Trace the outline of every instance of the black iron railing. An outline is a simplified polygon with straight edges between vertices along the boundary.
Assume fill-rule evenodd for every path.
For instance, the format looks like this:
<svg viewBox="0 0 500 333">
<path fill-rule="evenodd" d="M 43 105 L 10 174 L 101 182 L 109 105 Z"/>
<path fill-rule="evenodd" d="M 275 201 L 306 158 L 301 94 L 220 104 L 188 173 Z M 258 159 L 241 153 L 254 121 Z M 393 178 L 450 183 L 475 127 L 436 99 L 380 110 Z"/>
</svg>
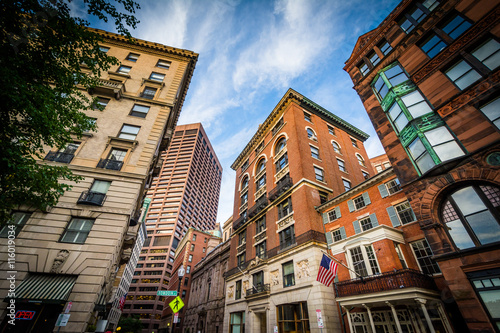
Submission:
<svg viewBox="0 0 500 333">
<path fill-rule="evenodd" d="M 412 287 L 416 287 L 425 289 L 436 290 L 436 286 L 434 282 L 433 278 L 418 271 L 410 269 L 403 269 L 360 279 L 359 278 L 335 283 L 335 291 L 337 297 L 343 297 L 361 294 L 365 294 L 391 290 L 395 290 Z"/>
<path fill-rule="evenodd" d="M 117 170 L 118 171 L 122 169 L 123 163 L 124 162 L 110 159 L 101 159 L 98 164 L 97 167 L 100 168 L 113 170 Z"/>
<path fill-rule="evenodd" d="M 75 154 L 60 152 L 54 152 L 50 151 L 52 152 L 48 152 L 44 159 L 50 161 L 58 162 L 63 163 L 69 164 L 73 158 Z"/>
<path fill-rule="evenodd" d="M 293 183 L 292 178 L 288 175 L 287 175 L 280 180 L 275 188 L 270 191 L 268 197 L 270 202 L 271 202 L 278 198 L 279 196 L 292 187 Z"/>
<path fill-rule="evenodd" d="M 233 231 L 236 230 L 243 225 L 247 221 L 247 217 L 246 216 L 242 216 L 236 220 L 233 224 Z"/>
<path fill-rule="evenodd" d="M 246 290 L 246 297 L 254 296 L 259 294 L 270 293 L 270 284 L 260 284 L 258 285 L 253 287 Z"/>
<path fill-rule="evenodd" d="M 259 198 L 255 204 L 248 210 L 248 217 L 250 218 L 256 215 L 266 207 L 267 207 L 268 203 L 268 201 L 266 195 L 263 195 L 263 196 Z"/>
<path fill-rule="evenodd" d="M 102 206 L 106 198 L 106 194 L 97 192 L 87 191 L 83 191 L 80 196 L 77 203 L 80 204 L 94 205 L 98 206 Z"/>
</svg>

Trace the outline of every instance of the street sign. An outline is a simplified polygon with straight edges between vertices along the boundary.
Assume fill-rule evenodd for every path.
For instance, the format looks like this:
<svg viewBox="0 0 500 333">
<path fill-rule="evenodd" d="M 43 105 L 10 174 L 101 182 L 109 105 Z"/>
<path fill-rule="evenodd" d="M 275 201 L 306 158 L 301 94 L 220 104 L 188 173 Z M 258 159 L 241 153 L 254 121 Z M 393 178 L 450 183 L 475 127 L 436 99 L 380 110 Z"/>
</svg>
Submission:
<svg viewBox="0 0 500 333">
<path fill-rule="evenodd" d="M 56 322 L 55 326 L 66 326 L 69 320 L 70 316 L 70 314 L 60 314 Z"/>
<path fill-rule="evenodd" d="M 174 290 L 158 290 L 157 292 L 157 296 L 177 296 L 178 294 L 178 292 Z"/>
<path fill-rule="evenodd" d="M 69 313 L 72 306 L 72 302 L 70 302 L 72 301 L 68 302 L 64 311 L 65 314 L 68 314 Z"/>
<path fill-rule="evenodd" d="M 174 313 L 180 312 L 178 311 L 183 308 L 184 304 L 182 300 L 178 295 L 174 300 L 169 303 L 169 305 Z"/>
<path fill-rule="evenodd" d="M 324 328 L 323 323 L 322 317 L 321 310 L 317 309 L 316 312 L 317 316 L 318 328 Z"/>
<path fill-rule="evenodd" d="M 177 323 L 178 321 L 178 313 L 175 313 L 173 321 L 173 323 Z"/>
</svg>

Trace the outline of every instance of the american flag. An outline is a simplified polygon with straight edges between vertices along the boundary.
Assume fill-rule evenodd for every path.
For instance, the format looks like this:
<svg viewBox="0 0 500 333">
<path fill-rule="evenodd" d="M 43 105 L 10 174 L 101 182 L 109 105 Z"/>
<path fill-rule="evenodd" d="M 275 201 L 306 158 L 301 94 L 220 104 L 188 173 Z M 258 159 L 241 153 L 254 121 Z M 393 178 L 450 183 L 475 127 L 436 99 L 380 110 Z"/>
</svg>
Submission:
<svg viewBox="0 0 500 333">
<path fill-rule="evenodd" d="M 328 287 L 333 281 L 336 275 L 338 266 L 336 262 L 335 262 L 329 258 L 324 254 L 323 255 L 319 269 L 317 280 L 318 281 L 324 284 Z"/>
<path fill-rule="evenodd" d="M 122 296 L 119 301 L 119 306 L 120 310 L 123 310 L 127 294 L 126 294 Z"/>
</svg>

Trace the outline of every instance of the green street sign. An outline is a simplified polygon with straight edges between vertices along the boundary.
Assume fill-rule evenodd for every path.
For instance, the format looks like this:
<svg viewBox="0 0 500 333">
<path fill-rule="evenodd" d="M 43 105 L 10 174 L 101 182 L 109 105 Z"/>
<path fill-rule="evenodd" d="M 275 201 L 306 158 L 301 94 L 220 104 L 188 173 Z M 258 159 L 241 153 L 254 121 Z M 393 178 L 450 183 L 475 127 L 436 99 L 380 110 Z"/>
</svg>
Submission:
<svg viewBox="0 0 500 333">
<path fill-rule="evenodd" d="M 176 296 L 178 295 L 177 291 L 173 290 L 175 291 L 169 290 L 160 290 L 158 291 L 157 292 L 157 296 Z"/>
</svg>

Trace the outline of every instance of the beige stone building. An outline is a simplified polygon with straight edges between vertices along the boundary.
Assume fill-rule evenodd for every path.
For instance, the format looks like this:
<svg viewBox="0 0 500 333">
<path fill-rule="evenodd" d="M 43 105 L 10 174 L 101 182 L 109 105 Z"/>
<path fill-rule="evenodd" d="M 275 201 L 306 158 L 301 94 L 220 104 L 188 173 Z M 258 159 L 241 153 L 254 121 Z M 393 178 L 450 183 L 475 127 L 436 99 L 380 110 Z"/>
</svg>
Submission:
<svg viewBox="0 0 500 333">
<path fill-rule="evenodd" d="M 82 138 L 77 138 L 64 149 L 58 150 L 48 147 L 44 163 L 55 165 L 67 165 L 74 173 L 83 177 L 82 181 L 76 184 L 48 212 L 34 211 L 28 203 L 21 203 L 14 213 L 16 223 L 15 296 L 16 311 L 32 314 L 32 320 L 16 320 L 15 331 L 52 332 L 59 314 L 71 302 L 70 317 L 66 326 L 60 328 L 60 332 L 84 332 L 88 325 L 105 325 L 104 305 L 112 302 L 112 286 L 119 267 L 128 262 L 140 225 L 138 221 L 145 189 L 159 161 L 159 153 L 168 146 L 192 76 L 198 55 L 192 52 L 141 40 L 133 44 L 117 34 L 96 30 L 104 38 L 100 49 L 122 62 L 104 74 L 99 85 L 87 93 L 97 97 L 104 110 L 85 111 L 88 116 L 96 119 L 97 131 L 85 134 Z M 0 298 L 4 300 L 0 305 L 0 309 L 5 319 L 0 330 L 15 328 L 6 323 L 9 282 L 6 278 L 9 270 L 6 238 L 0 238 Z"/>
</svg>

